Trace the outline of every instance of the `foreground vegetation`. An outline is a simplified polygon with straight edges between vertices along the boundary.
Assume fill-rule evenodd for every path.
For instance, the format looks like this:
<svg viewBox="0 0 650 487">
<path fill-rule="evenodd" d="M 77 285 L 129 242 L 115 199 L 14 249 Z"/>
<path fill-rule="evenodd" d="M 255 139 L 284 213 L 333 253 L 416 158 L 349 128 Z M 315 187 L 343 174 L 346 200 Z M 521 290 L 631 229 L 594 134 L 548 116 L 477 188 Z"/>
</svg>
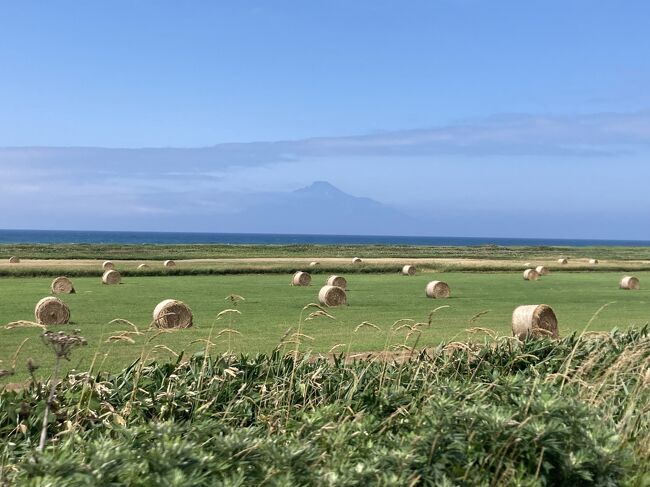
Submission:
<svg viewBox="0 0 650 487">
<path fill-rule="evenodd" d="M 571 335 L 556 343 L 547 339 L 520 344 L 507 336 L 484 344 L 446 343 L 425 354 L 406 349 L 410 361 L 366 360 L 351 363 L 342 357 L 316 360 L 300 352 L 305 345 L 300 328 L 286 337 L 283 344 L 267 355 L 234 356 L 210 354 L 210 342 L 204 342 L 204 351 L 166 363 L 135 362 L 115 376 L 95 371 L 68 376 L 57 386 L 47 426 L 47 446 L 42 454 L 36 451 L 50 384 L 34 379 L 22 390 L 0 392 L 0 433 L 5 440 L 2 445 L 2 479 L 6 485 L 177 485 L 328 485 L 545 486 L 645 486 L 650 482 L 650 339 L 647 326 L 622 332 Z M 316 322 L 327 318 L 322 311 L 310 306 L 305 312 Z"/>
<path fill-rule="evenodd" d="M 638 291 L 618 290 L 619 273 L 554 273 L 536 282 L 524 282 L 519 272 L 483 273 L 449 273 L 443 275 L 425 274 L 408 277 L 392 274 L 349 275 L 348 306 L 329 310 L 335 318 L 305 323 L 303 332 L 313 339 L 306 345 L 315 352 L 360 352 L 385 350 L 418 342 L 418 347 L 433 347 L 445 340 L 473 340 L 477 334 L 465 331 L 479 326 L 491 328 L 502 335 L 509 335 L 513 308 L 521 304 L 545 303 L 553 307 L 558 317 L 561 336 L 583 330 L 594 313 L 604 304 L 611 303 L 590 323 L 589 330 L 600 331 L 644 325 L 649 319 L 650 289 L 644 284 L 650 281 L 650 273 L 638 273 L 643 288 Z M 87 370 L 96 353 L 103 370 L 120 371 L 139 356 L 169 358 L 183 350 L 190 354 L 201 349 L 203 341 L 211 335 L 217 352 L 270 353 L 290 328 L 297 328 L 303 305 L 317 300 L 317 294 L 326 276 L 315 275 L 311 287 L 289 287 L 290 275 L 171 276 L 157 277 L 126 277 L 119 286 L 103 286 L 98 278 L 74 278 L 77 294 L 60 296 L 71 308 L 71 323 L 52 330 L 79 328 L 90 344 L 65 365 L 76 370 Z M 17 321 L 34 319 L 34 306 L 39 299 L 50 294 L 50 278 L 0 278 L 0 326 Z M 0 328 L 0 368 L 9 369 L 15 353 L 19 361 L 40 356 L 39 328 Z M 189 329 L 159 333 L 149 328 L 155 304 L 167 298 L 181 299 L 193 309 L 195 325 Z M 441 277 L 451 285 L 451 299 L 437 301 L 425 298 L 424 291 L 427 282 Z M 413 323 L 427 321 L 430 311 L 441 306 L 432 317 L 431 325 L 423 328 L 417 337 L 394 331 L 393 322 L 409 318 Z M 37 373 L 42 377 L 50 374 L 52 362 L 44 361 Z M 24 368 L 17 371 L 10 381 L 19 383 L 28 378 Z M 224 298 L 232 294 L 243 296 L 245 300 L 234 303 Z M 236 308 L 240 312 L 217 316 L 222 310 Z M 375 327 L 358 327 L 363 322 L 371 322 Z"/>
</svg>

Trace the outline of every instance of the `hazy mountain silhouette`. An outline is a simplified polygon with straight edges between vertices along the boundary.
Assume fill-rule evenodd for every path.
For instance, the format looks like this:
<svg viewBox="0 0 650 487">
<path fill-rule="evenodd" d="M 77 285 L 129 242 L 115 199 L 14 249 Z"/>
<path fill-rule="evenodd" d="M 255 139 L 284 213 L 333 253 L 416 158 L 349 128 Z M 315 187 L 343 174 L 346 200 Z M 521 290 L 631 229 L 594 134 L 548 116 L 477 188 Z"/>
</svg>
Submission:
<svg viewBox="0 0 650 487">
<path fill-rule="evenodd" d="M 291 192 L 258 194 L 250 205 L 235 216 L 219 216 L 220 228 L 214 231 L 234 231 L 268 233 L 352 234 L 375 234 L 392 235 L 422 233 L 422 224 L 397 210 L 369 198 L 357 197 L 346 193 L 325 181 L 316 181 L 312 185 Z"/>
</svg>

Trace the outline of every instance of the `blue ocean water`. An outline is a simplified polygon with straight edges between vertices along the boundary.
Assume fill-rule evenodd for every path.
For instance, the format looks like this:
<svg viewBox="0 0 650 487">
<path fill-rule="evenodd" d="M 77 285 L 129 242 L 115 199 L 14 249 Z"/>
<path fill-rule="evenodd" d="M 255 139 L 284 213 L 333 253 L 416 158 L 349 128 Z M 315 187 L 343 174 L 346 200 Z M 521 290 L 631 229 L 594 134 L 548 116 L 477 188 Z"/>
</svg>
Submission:
<svg viewBox="0 0 650 487">
<path fill-rule="evenodd" d="M 634 240 L 555 239 L 549 238 L 501 238 L 465 237 L 388 236 L 328 235 L 275 234 L 156 232 L 106 231 L 14 230 L 0 230 L 0 243 L 106 243 L 129 244 L 262 244 L 266 245 L 297 244 L 320 244 L 324 245 L 349 244 L 402 245 L 435 246 L 471 246 L 488 245 L 511 246 L 650 246 L 650 241 Z"/>
</svg>

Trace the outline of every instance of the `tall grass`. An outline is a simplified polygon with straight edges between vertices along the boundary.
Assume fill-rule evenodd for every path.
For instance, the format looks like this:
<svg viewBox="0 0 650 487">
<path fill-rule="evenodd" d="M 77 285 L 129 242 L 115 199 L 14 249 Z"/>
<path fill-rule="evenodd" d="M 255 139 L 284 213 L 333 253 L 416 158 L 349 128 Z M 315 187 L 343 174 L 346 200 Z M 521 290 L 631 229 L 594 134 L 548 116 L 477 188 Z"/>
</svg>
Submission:
<svg viewBox="0 0 650 487">
<path fill-rule="evenodd" d="M 0 433 L 4 438 L 1 473 L 5 482 L 26 485 L 226 485 L 586 485 L 647 485 L 650 476 L 650 334 L 647 326 L 622 332 L 573 334 L 560 341 L 542 340 L 523 343 L 476 327 L 474 331 L 485 336 L 485 342 L 445 343 L 429 351 L 414 350 L 418 329 L 428 323 L 395 323 L 393 337 L 383 352 L 367 359 L 352 360 L 336 353 L 321 358 L 302 351 L 309 319 L 328 319 L 316 307 L 308 308 L 271 355 L 209 355 L 208 351 L 166 362 L 149 362 L 145 355 L 117 375 L 90 372 L 68 376 L 57 385 L 47 436 L 53 440 L 41 455 L 35 452 L 43 409 L 51 384 L 34 380 L 19 390 L 0 392 Z M 372 324 L 364 324 L 355 333 L 373 333 Z"/>
</svg>

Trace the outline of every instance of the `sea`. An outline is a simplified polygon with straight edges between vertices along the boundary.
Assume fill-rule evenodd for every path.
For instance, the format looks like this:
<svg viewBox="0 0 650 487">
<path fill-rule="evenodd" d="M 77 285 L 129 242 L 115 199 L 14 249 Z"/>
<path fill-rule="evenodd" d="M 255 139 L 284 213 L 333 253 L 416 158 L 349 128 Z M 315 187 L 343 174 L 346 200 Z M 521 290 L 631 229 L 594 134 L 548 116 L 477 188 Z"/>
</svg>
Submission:
<svg viewBox="0 0 650 487">
<path fill-rule="evenodd" d="M 588 239 L 530 238 L 459 237 L 427 236 L 393 236 L 347 235 L 280 234 L 232 233 L 157 232 L 129 231 L 88 231 L 66 230 L 22 230 L 0 229 L 0 244 L 25 243 L 58 244 L 78 243 L 87 244 L 228 244 L 278 245 L 301 244 L 338 245 L 354 244 L 361 245 L 402 245 L 425 246 L 483 246 L 487 245 L 510 246 L 650 246 L 650 240 L 610 240 Z"/>
</svg>

